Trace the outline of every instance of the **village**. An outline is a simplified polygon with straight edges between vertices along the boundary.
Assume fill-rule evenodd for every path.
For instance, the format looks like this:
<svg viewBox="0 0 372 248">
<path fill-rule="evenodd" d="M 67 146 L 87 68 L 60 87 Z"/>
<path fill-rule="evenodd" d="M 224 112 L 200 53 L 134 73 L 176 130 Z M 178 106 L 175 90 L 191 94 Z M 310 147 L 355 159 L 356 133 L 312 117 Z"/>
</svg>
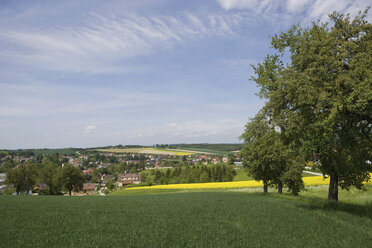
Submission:
<svg viewBox="0 0 372 248">
<path fill-rule="evenodd" d="M 112 190 L 127 187 L 131 187 L 184 182 L 199 182 L 199 179 L 192 179 L 188 178 L 184 180 L 172 180 L 172 177 L 176 177 L 175 168 L 179 168 L 177 177 L 182 177 L 181 169 L 186 167 L 186 170 L 198 169 L 200 167 L 211 167 L 224 165 L 238 169 L 243 165 L 238 154 L 221 155 L 211 154 L 197 154 L 178 156 L 180 155 L 158 154 L 114 153 L 112 152 L 98 152 L 94 150 L 84 150 L 70 155 L 62 154 L 42 155 L 28 151 L 23 151 L 16 153 L 0 154 L 0 192 L 6 191 L 7 187 L 6 183 L 6 171 L 16 167 L 21 164 L 33 163 L 42 167 L 42 164 L 52 163 L 62 168 L 67 165 L 71 165 L 76 168 L 79 168 L 84 178 L 84 183 L 80 186 L 75 186 L 71 192 L 72 196 L 104 195 L 110 193 Z M 39 178 L 29 194 L 45 194 L 48 190 L 48 184 Z M 68 195 L 68 191 L 61 191 L 60 194 Z"/>
</svg>

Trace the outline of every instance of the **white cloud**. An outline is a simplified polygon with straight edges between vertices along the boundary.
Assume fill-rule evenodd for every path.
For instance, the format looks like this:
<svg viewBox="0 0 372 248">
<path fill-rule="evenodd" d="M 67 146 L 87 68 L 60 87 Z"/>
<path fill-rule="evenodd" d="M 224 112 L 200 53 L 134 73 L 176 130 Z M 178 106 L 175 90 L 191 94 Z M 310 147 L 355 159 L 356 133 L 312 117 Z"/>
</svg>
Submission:
<svg viewBox="0 0 372 248">
<path fill-rule="evenodd" d="M 304 7 L 308 4 L 310 0 L 287 0 L 286 7 L 290 12 L 299 12 L 303 11 Z"/>
<path fill-rule="evenodd" d="M 253 9 L 258 5 L 259 1 L 257 0 L 218 0 L 218 1 L 222 8 L 226 9 L 224 10 L 239 9 Z"/>
<path fill-rule="evenodd" d="M 170 128 L 174 128 L 178 126 L 178 123 L 170 123 L 168 125 Z"/>
<path fill-rule="evenodd" d="M 244 121 L 232 119 L 221 119 L 219 120 L 212 120 L 208 121 L 202 120 L 187 121 L 176 123 L 167 123 L 162 125 L 154 126 L 150 128 L 131 129 L 131 130 L 124 131 L 120 134 L 116 133 L 111 136 L 122 137 L 126 142 L 133 143 L 151 144 L 154 143 L 172 143 L 195 142 L 204 142 L 207 140 L 211 140 L 217 142 L 237 142 L 239 137 L 244 130 Z M 133 135 L 133 133 L 141 132 L 142 136 Z"/>
<path fill-rule="evenodd" d="M 86 134 L 89 134 L 93 132 L 96 128 L 96 126 L 92 125 L 87 125 L 89 126 L 85 127 L 83 132 Z"/>
<path fill-rule="evenodd" d="M 0 30 L 0 43 L 11 44 L 14 49 L 9 48 L 0 50 L 0 59 L 45 68 L 50 70 L 78 72 L 82 71 L 95 73 L 103 72 L 122 71 L 122 68 L 115 66 L 115 63 L 133 57 L 150 54 L 157 50 L 166 48 L 175 44 L 179 44 L 208 36 L 231 35 L 238 26 L 245 23 L 243 15 L 239 14 L 211 14 L 204 16 L 188 13 L 184 13 L 174 16 L 153 16 L 147 17 L 136 15 L 121 17 L 109 17 L 91 13 L 87 18 L 82 26 L 74 27 L 33 28 L 13 29 L 9 27 Z"/>
<path fill-rule="evenodd" d="M 292 17 L 299 15 L 298 17 L 303 18 L 306 25 L 310 22 L 318 20 L 324 21 L 328 20 L 328 15 L 334 11 L 345 13 L 350 13 L 353 17 L 361 10 L 365 10 L 367 6 L 371 5 L 370 0 L 317 0 L 313 1 L 307 0 L 217 0 L 221 7 L 226 10 L 247 10 L 260 15 L 265 18 L 273 20 L 288 20 Z M 372 21 L 371 13 L 367 18 L 370 21 Z"/>
</svg>

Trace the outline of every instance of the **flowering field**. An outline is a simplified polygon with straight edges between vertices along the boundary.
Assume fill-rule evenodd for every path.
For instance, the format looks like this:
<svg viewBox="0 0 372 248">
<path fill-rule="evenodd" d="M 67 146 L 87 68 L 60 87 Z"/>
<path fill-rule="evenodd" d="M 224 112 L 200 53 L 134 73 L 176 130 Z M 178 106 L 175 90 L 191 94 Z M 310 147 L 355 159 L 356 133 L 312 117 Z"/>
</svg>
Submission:
<svg viewBox="0 0 372 248">
<path fill-rule="evenodd" d="M 224 182 L 202 183 L 178 184 L 159 185 L 151 186 L 138 187 L 128 188 L 127 190 L 151 189 L 224 189 L 241 188 L 258 187 L 262 187 L 263 185 L 262 181 L 248 180 L 250 181 L 242 181 Z M 311 177 L 304 177 L 303 180 L 306 186 L 325 185 L 329 185 L 329 178 L 324 179 L 322 176 L 313 176 Z M 368 183 L 372 183 L 371 181 Z M 372 172 L 371 175 L 372 178 Z"/>
</svg>

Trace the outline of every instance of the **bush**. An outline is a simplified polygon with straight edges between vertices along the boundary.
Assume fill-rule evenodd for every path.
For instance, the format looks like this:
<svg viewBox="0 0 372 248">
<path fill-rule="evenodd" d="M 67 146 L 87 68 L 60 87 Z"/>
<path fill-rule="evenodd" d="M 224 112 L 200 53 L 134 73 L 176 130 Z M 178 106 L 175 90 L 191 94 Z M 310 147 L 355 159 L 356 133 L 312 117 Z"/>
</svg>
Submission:
<svg viewBox="0 0 372 248">
<path fill-rule="evenodd" d="M 283 183 L 287 186 L 290 192 L 292 192 L 293 195 L 298 195 L 299 192 L 303 189 L 304 189 L 304 184 L 302 180 L 302 172 L 304 168 L 304 166 L 298 164 L 294 164 L 283 174 L 282 179 Z"/>
</svg>

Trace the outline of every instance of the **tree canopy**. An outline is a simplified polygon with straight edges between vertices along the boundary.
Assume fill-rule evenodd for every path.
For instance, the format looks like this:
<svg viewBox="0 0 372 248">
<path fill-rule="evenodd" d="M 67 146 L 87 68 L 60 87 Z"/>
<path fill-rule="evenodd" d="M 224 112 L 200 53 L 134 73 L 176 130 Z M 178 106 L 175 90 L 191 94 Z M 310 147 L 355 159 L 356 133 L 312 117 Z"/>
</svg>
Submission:
<svg viewBox="0 0 372 248">
<path fill-rule="evenodd" d="M 273 55 L 268 55 L 263 62 L 253 68 L 257 76 L 252 78 L 260 88 L 260 96 L 267 99 L 265 110 L 279 128 L 283 137 L 289 141 L 301 147 L 304 155 L 308 158 L 312 155 L 319 159 L 321 169 L 324 175 L 330 175 L 329 199 L 338 200 L 338 187 L 349 189 L 350 185 L 362 189 L 364 181 L 369 179 L 369 174 L 372 170 L 372 165 L 367 162 L 372 160 L 372 25 L 365 20 L 367 9 L 351 20 L 350 16 L 335 12 L 329 16 L 332 24 L 315 22 L 309 27 L 303 29 L 299 25 L 293 26 L 287 31 L 273 37 L 272 46 L 277 52 Z M 289 54 L 290 61 L 285 63 Z"/>
<path fill-rule="evenodd" d="M 71 196 L 72 189 L 73 190 L 82 188 L 83 184 L 85 183 L 85 179 L 82 173 L 81 169 L 80 169 L 69 164 L 68 164 L 63 167 L 61 167 L 59 173 L 56 178 L 57 184 L 62 185 L 69 191 L 69 195 Z"/>
<path fill-rule="evenodd" d="M 243 163 L 246 168 L 248 168 L 248 173 L 256 180 L 262 180 L 264 185 L 264 192 L 267 192 L 269 185 L 274 185 L 278 187 L 278 193 L 282 193 L 282 188 L 284 184 L 291 190 L 293 194 L 297 194 L 303 186 L 302 177 L 302 171 L 304 166 L 302 166 L 297 162 L 292 150 L 284 144 L 280 134 L 270 122 L 270 119 L 262 110 L 246 125 L 245 132 L 241 135 L 244 140 L 244 144 L 240 155 L 244 158 Z"/>
</svg>

